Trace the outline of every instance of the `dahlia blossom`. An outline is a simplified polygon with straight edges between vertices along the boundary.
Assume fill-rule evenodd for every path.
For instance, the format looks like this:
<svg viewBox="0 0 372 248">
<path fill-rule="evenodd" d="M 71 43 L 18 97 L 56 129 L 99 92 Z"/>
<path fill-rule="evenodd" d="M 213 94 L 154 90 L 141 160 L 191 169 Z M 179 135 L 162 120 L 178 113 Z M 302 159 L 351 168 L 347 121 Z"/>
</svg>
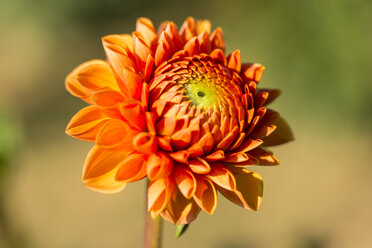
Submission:
<svg viewBox="0 0 372 248">
<path fill-rule="evenodd" d="M 265 69 L 262 65 L 254 63 L 241 63 L 240 51 L 236 50 L 226 55 L 222 28 L 217 28 L 211 33 L 211 22 L 187 18 L 179 30 L 173 22 L 163 22 L 157 32 L 149 18 L 139 18 L 132 34 L 109 35 L 102 38 L 107 60 L 91 60 L 80 65 L 66 77 L 66 88 L 73 95 L 80 98 L 90 104 L 75 115 L 67 126 L 66 133 L 73 137 L 95 143 L 85 161 L 82 180 L 86 187 L 104 193 L 115 193 L 122 190 L 128 183 L 147 178 L 149 182 L 147 193 L 147 208 L 153 217 L 160 215 L 166 220 L 175 224 L 188 224 L 196 218 L 201 210 L 211 214 L 215 211 L 217 204 L 217 191 L 232 202 L 247 209 L 258 210 L 262 200 L 263 183 L 259 174 L 247 168 L 256 165 L 277 165 L 278 161 L 266 147 L 287 142 L 292 138 L 288 125 L 275 111 L 265 107 L 280 94 L 279 90 L 256 88 Z"/>
</svg>

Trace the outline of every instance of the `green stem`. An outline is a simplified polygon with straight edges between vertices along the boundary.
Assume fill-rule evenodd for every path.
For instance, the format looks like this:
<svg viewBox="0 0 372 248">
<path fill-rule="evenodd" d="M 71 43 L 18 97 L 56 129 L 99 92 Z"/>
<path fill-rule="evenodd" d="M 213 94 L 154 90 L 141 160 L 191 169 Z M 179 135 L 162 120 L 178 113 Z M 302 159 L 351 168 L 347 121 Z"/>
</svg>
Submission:
<svg viewBox="0 0 372 248">
<path fill-rule="evenodd" d="M 162 242 L 163 219 L 160 215 L 158 216 L 154 219 L 152 218 L 150 213 L 147 210 L 147 188 L 149 187 L 146 187 L 146 199 L 145 212 L 146 218 L 145 216 L 144 237 L 144 248 L 161 248 Z"/>
</svg>

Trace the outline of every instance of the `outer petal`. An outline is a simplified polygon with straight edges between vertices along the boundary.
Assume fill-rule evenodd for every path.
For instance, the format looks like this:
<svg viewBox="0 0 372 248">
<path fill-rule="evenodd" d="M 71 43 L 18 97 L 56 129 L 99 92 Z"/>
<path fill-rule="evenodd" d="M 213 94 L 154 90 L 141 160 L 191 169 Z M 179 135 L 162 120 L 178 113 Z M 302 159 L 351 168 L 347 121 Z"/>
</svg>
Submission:
<svg viewBox="0 0 372 248">
<path fill-rule="evenodd" d="M 174 177 L 177 185 L 180 191 L 183 195 L 185 198 L 190 199 L 194 194 L 196 190 L 196 186 L 197 186 L 196 180 L 192 172 L 181 165 L 178 165 L 174 170 Z"/>
<path fill-rule="evenodd" d="M 71 72 L 66 78 L 65 85 L 67 90 L 73 95 L 81 98 L 89 103 L 90 103 L 89 97 L 92 93 L 103 90 L 111 90 L 118 91 L 119 89 L 116 82 L 115 77 L 110 66 L 104 61 L 100 60 L 91 60 L 80 65 Z"/>
<path fill-rule="evenodd" d="M 120 161 L 126 157 L 127 153 L 125 152 L 118 152 L 100 148 L 96 145 L 89 152 L 84 165 L 83 171 L 83 175 L 82 180 L 85 186 L 99 192 L 106 193 L 115 193 L 121 191 L 125 187 L 126 183 L 117 181 L 115 177 L 117 170 L 118 170 Z"/>
<path fill-rule="evenodd" d="M 236 184 L 235 179 L 233 175 L 226 167 L 221 164 L 213 164 L 211 172 L 206 176 L 215 184 L 228 190 L 234 191 L 236 188 Z"/>
<path fill-rule="evenodd" d="M 287 122 L 281 117 L 279 117 L 279 118 L 272 122 L 273 125 L 277 126 L 276 130 L 268 136 L 264 138 L 263 137 L 264 145 L 267 146 L 271 146 L 283 144 L 288 142 L 294 140 L 294 136 L 292 131 Z"/>
<path fill-rule="evenodd" d="M 265 67 L 260 64 L 255 63 L 251 63 L 249 64 L 242 64 L 241 75 L 242 79 L 246 81 L 250 81 L 252 80 L 256 82 L 257 84 L 261 79 L 262 75 L 265 69 Z"/>
<path fill-rule="evenodd" d="M 181 193 L 177 190 L 177 192 L 173 194 L 172 198 L 169 202 L 165 209 L 161 214 L 162 217 L 166 220 L 174 224 L 181 225 L 187 224 L 195 220 L 199 213 L 201 209 L 198 206 L 193 199 L 187 199 L 183 197 Z"/>
<path fill-rule="evenodd" d="M 136 153 L 131 153 L 120 163 L 116 176 L 117 181 L 122 181 L 127 183 L 137 181 L 145 177 L 146 175 L 146 165 L 145 161 L 146 157 L 144 154 Z"/>
<path fill-rule="evenodd" d="M 242 207 L 256 211 L 259 207 L 262 201 L 263 185 L 262 179 L 258 173 L 250 171 L 246 169 L 240 168 L 234 168 L 234 174 L 236 181 L 237 187 L 235 191 L 230 191 L 220 187 L 218 188 L 221 193 L 227 198 L 234 203 Z"/>
<path fill-rule="evenodd" d="M 195 201 L 199 206 L 201 208 L 209 214 L 213 214 L 217 206 L 217 193 L 214 184 L 204 177 L 198 177 L 197 180 L 197 188 L 193 197 Z"/>
<path fill-rule="evenodd" d="M 151 212 L 152 216 L 155 217 L 161 213 L 165 208 L 169 201 L 172 196 L 175 189 L 175 183 L 169 178 L 161 178 L 157 180 L 152 182 L 151 182 L 148 188 L 148 211 Z"/>
<path fill-rule="evenodd" d="M 133 151 L 134 149 L 133 143 L 133 139 L 138 132 L 136 132 L 129 127 L 126 123 L 120 120 L 116 119 L 111 119 L 103 126 L 97 136 L 97 140 L 96 142 L 100 147 L 109 149 L 112 148 L 116 148 L 122 151 Z"/>
<path fill-rule="evenodd" d="M 147 167 L 147 174 L 150 180 L 155 180 L 160 178 L 169 176 L 173 169 L 173 160 L 172 160 L 168 157 L 166 153 L 162 153 L 161 152 L 157 153 L 153 153 L 149 156 L 146 167 Z"/>
<path fill-rule="evenodd" d="M 88 106 L 79 111 L 71 120 L 68 125 L 66 129 L 66 134 L 79 139 L 90 141 L 95 141 L 98 133 L 100 129 L 110 118 L 103 113 L 98 107 L 94 106 Z"/>
<path fill-rule="evenodd" d="M 153 25 L 150 19 L 141 17 L 143 18 L 141 18 L 137 19 L 136 28 L 137 31 L 141 33 L 145 40 L 147 45 L 153 50 L 154 50 L 157 38 L 157 35 Z"/>
</svg>

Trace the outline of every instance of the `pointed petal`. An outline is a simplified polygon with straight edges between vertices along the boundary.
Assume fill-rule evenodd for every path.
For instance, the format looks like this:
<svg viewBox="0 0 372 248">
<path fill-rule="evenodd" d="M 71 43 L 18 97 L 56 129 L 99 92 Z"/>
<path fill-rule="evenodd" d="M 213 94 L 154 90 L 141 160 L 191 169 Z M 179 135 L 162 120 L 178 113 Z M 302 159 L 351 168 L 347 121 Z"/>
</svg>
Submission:
<svg viewBox="0 0 372 248">
<path fill-rule="evenodd" d="M 228 68 L 236 71 L 239 72 L 241 71 L 241 59 L 240 50 L 235 50 L 228 56 L 227 61 L 227 66 Z"/>
<path fill-rule="evenodd" d="M 236 184 L 234 176 L 223 164 L 213 164 L 210 171 L 207 176 L 212 182 L 219 186 L 231 191 L 234 191 L 236 188 Z"/>
<path fill-rule="evenodd" d="M 196 33 L 199 34 L 203 33 L 204 32 L 208 34 L 211 32 L 211 22 L 208 20 L 197 20 L 196 23 Z"/>
<path fill-rule="evenodd" d="M 66 134 L 79 139 L 90 141 L 95 141 L 97 134 L 102 126 L 107 122 L 110 118 L 105 115 L 100 109 L 95 106 L 88 106 L 79 111 L 70 121 L 66 129 Z"/>
<path fill-rule="evenodd" d="M 180 32 L 179 32 L 184 41 L 185 42 L 186 42 L 195 36 L 196 36 L 196 29 L 195 22 L 194 18 L 190 17 L 188 17 L 184 22 L 180 29 Z"/>
<path fill-rule="evenodd" d="M 227 198 L 234 203 L 242 207 L 256 211 L 262 203 L 263 184 L 261 176 L 257 173 L 241 168 L 236 168 L 234 172 L 237 187 L 235 191 L 230 191 L 220 187 L 218 190 Z"/>
<path fill-rule="evenodd" d="M 212 50 L 215 49 L 221 49 L 224 53 L 226 47 L 224 38 L 222 29 L 219 27 L 217 28 L 216 28 L 210 36 Z"/>
<path fill-rule="evenodd" d="M 242 67 L 241 72 L 240 74 L 244 81 L 250 81 L 252 80 L 256 82 L 257 84 L 261 79 L 262 75 L 265 69 L 265 67 L 260 64 L 255 63 L 252 63 L 248 64 L 243 64 Z"/>
<path fill-rule="evenodd" d="M 191 170 L 195 173 L 200 174 L 208 174 L 210 172 L 211 168 L 207 161 L 204 160 L 200 158 L 198 158 L 189 161 L 189 166 Z"/>
<path fill-rule="evenodd" d="M 272 152 L 265 150 L 259 147 L 249 152 L 249 154 L 255 157 L 259 161 L 259 165 L 269 166 L 278 165 L 279 165 L 279 163 L 278 159 L 274 156 Z"/>
<path fill-rule="evenodd" d="M 277 126 L 276 130 L 268 136 L 264 138 L 263 137 L 264 145 L 267 146 L 271 146 L 283 144 L 288 142 L 294 140 L 294 136 L 292 131 L 288 123 L 281 117 L 280 117 L 271 123 L 276 126 Z"/>
<path fill-rule="evenodd" d="M 157 38 L 157 34 L 152 23 L 150 19 L 142 17 L 142 18 L 137 19 L 136 27 L 136 31 L 140 32 L 146 42 L 147 45 L 152 49 L 156 48 L 155 47 L 156 42 Z"/>
</svg>

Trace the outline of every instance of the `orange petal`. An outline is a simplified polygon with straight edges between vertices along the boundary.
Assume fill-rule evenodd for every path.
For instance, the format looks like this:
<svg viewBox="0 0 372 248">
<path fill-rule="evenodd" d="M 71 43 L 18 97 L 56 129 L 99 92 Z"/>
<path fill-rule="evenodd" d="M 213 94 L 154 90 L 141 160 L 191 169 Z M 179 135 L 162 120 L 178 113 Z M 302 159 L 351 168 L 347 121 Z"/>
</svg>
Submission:
<svg viewBox="0 0 372 248">
<path fill-rule="evenodd" d="M 94 94 L 91 96 L 91 100 L 94 104 L 99 106 L 103 108 L 112 108 L 116 106 L 120 103 L 124 101 L 124 96 L 120 93 L 116 91 L 109 90 L 105 90 L 105 91 L 98 92 Z"/>
<path fill-rule="evenodd" d="M 238 72 L 240 72 L 241 68 L 241 59 L 240 50 L 235 50 L 228 56 L 227 61 L 227 67 L 230 69 L 234 70 Z"/>
<path fill-rule="evenodd" d="M 211 170 L 211 168 L 207 161 L 204 160 L 200 158 L 198 158 L 189 161 L 189 166 L 191 170 L 195 173 L 200 174 L 208 174 Z"/>
<path fill-rule="evenodd" d="M 185 164 L 188 164 L 188 159 L 190 155 L 189 152 L 188 152 L 184 150 L 179 150 L 181 151 L 172 152 L 174 153 L 169 153 L 170 157 L 177 161 L 178 162 Z"/>
<path fill-rule="evenodd" d="M 281 117 L 279 117 L 279 118 L 272 122 L 271 123 L 277 127 L 275 131 L 268 136 L 264 138 L 263 137 L 264 145 L 267 146 L 271 146 L 283 144 L 290 141 L 294 140 L 294 136 L 292 131 L 287 122 Z"/>
<path fill-rule="evenodd" d="M 256 211 L 262 203 L 263 184 L 261 176 L 257 173 L 241 168 L 235 168 L 234 174 L 236 182 L 236 190 L 234 191 L 227 190 L 223 188 L 219 187 L 218 190 L 227 198 L 234 203 L 242 207 Z"/>
<path fill-rule="evenodd" d="M 111 67 L 109 66 L 107 62 L 100 60 L 94 60 L 83 63 L 76 72 L 76 77 L 80 84 L 89 91 L 95 92 L 104 89 L 110 89 L 115 91 L 119 91 L 118 85 L 117 85 L 115 77 Z"/>
<path fill-rule="evenodd" d="M 136 63 L 136 59 L 134 55 L 134 46 L 133 39 L 131 35 L 126 34 L 124 35 L 109 35 L 102 38 L 102 42 L 105 50 L 108 61 L 119 78 L 122 84 L 123 79 L 123 73 L 122 68 L 129 68 L 136 72 L 138 72 Z M 125 87 L 122 91 L 126 91 Z"/>
<path fill-rule="evenodd" d="M 212 50 L 215 49 L 221 49 L 224 53 L 226 47 L 222 29 L 219 27 L 217 28 L 216 28 L 210 36 Z"/>
<path fill-rule="evenodd" d="M 133 139 L 136 133 L 131 130 L 126 123 L 120 120 L 116 119 L 111 119 L 103 126 L 97 136 L 97 140 L 96 142 L 100 147 L 109 149 L 110 148 L 114 148 L 120 146 L 120 150 L 125 151 L 130 151 L 134 150 L 133 143 Z"/>
<path fill-rule="evenodd" d="M 140 132 L 142 133 L 138 133 L 133 140 L 133 144 L 135 149 L 139 152 L 146 154 L 150 154 L 156 152 L 157 148 L 157 144 L 155 138 L 152 134 L 145 132 Z"/>
<path fill-rule="evenodd" d="M 91 60 L 80 65 L 71 72 L 66 78 L 65 85 L 67 90 L 73 95 L 81 98 L 86 101 L 91 102 L 87 98 L 93 93 L 104 89 L 109 90 L 113 90 L 118 91 L 119 89 L 117 85 L 115 77 L 111 68 L 105 61 L 99 60 Z"/>
<path fill-rule="evenodd" d="M 146 160 L 146 155 L 138 153 L 132 153 L 125 159 L 120 163 L 119 168 L 116 175 L 116 179 L 119 181 L 122 181 L 127 183 L 137 181 L 145 177 L 146 177 L 146 165 L 145 158 Z"/>
<path fill-rule="evenodd" d="M 247 152 L 256 148 L 262 144 L 263 144 L 263 141 L 259 139 L 256 140 L 249 138 L 240 145 L 235 151 L 238 152 Z"/>
<path fill-rule="evenodd" d="M 196 23 L 196 30 L 197 34 L 200 34 L 204 32 L 208 34 L 211 32 L 211 22 L 208 20 L 197 20 Z"/>
<path fill-rule="evenodd" d="M 161 214 L 162 217 L 166 220 L 174 224 L 180 225 L 184 225 L 189 223 L 196 219 L 201 209 L 198 206 L 193 199 L 185 199 L 185 198 L 177 189 L 177 191 L 172 197 L 165 209 Z"/>
<path fill-rule="evenodd" d="M 266 165 L 270 166 L 275 165 L 279 165 L 279 162 L 277 158 L 269 151 L 267 151 L 261 148 L 257 148 L 253 150 L 248 153 L 252 155 L 259 161 L 259 165 Z"/>
<path fill-rule="evenodd" d="M 127 101 L 123 103 L 120 107 L 120 111 L 126 122 L 133 128 L 139 130 L 145 130 L 146 126 L 144 113 L 143 108 L 140 102 L 135 100 L 127 100 Z"/>
<path fill-rule="evenodd" d="M 106 123 L 109 119 L 100 109 L 95 106 L 88 106 L 79 111 L 71 120 L 68 125 L 66 129 L 66 134 L 79 139 L 90 141 L 95 141 L 97 134 L 102 126 Z"/>
<path fill-rule="evenodd" d="M 197 37 L 194 37 L 188 41 L 184 46 L 184 50 L 188 52 L 190 56 L 192 56 L 198 54 L 199 54 L 200 50 L 199 41 Z"/>
<path fill-rule="evenodd" d="M 224 165 L 220 164 L 213 164 L 211 171 L 209 172 L 207 176 L 211 181 L 219 186 L 224 188 L 228 190 L 234 191 L 236 188 L 236 184 L 234 176 Z"/>
<path fill-rule="evenodd" d="M 213 153 L 203 157 L 203 159 L 208 160 L 206 161 L 211 161 L 211 162 L 225 159 L 225 154 L 223 150 L 217 150 L 217 151 Z"/>
<path fill-rule="evenodd" d="M 195 201 L 199 206 L 201 208 L 209 214 L 213 214 L 217 206 L 217 193 L 215 188 L 212 182 L 211 183 L 208 179 L 202 178 L 197 178 L 197 188 L 193 197 Z"/>
<path fill-rule="evenodd" d="M 168 157 L 166 153 L 160 152 L 159 153 L 155 153 L 151 154 L 150 155 L 147 161 L 147 174 L 150 180 L 155 180 L 160 178 L 170 176 L 168 175 L 172 172 L 173 166 L 173 161 Z"/>
<path fill-rule="evenodd" d="M 260 64 L 254 63 L 250 63 L 252 64 L 243 64 L 242 66 L 241 73 L 241 77 L 242 77 L 244 81 L 250 81 L 252 80 L 256 82 L 257 84 L 261 79 L 262 75 L 265 69 L 265 67 Z"/>
<path fill-rule="evenodd" d="M 156 41 L 157 39 L 157 35 L 153 25 L 150 19 L 141 17 L 143 18 L 141 18 L 137 19 L 136 27 L 136 31 L 140 32 L 146 42 L 147 45 L 152 49 L 156 48 L 155 47 Z"/>
<path fill-rule="evenodd" d="M 143 82 L 141 76 L 138 74 L 127 68 L 122 68 L 122 72 L 121 74 L 123 79 L 123 83 L 118 82 L 122 89 L 124 89 L 124 92 L 134 99 L 139 100 L 141 99 L 142 86 Z"/>
<path fill-rule="evenodd" d="M 268 97 L 265 102 L 263 106 L 269 105 L 272 102 L 278 97 L 281 95 L 281 91 L 278 89 L 262 89 L 262 88 L 257 91 L 259 92 L 268 92 Z"/>
<path fill-rule="evenodd" d="M 251 137 L 255 139 L 258 139 L 263 138 L 268 136 L 276 130 L 277 126 L 273 125 L 265 125 L 255 129 L 251 134 Z"/>
<path fill-rule="evenodd" d="M 148 189 L 148 206 L 147 206 L 149 213 L 150 211 L 153 217 L 154 217 L 160 214 L 164 209 L 168 203 L 174 191 L 175 187 L 175 183 L 173 182 L 168 178 L 161 178 L 157 180 L 152 182 L 150 182 Z"/>
<path fill-rule="evenodd" d="M 180 29 L 180 34 L 184 41 L 185 42 L 186 42 L 195 36 L 196 36 L 197 33 L 196 32 L 195 22 L 194 18 L 190 17 L 188 17 L 184 22 Z"/>
<path fill-rule="evenodd" d="M 180 191 L 183 195 L 185 197 L 188 199 L 192 198 L 196 190 L 196 180 L 192 172 L 184 167 L 180 165 L 175 167 L 174 173 L 174 177 L 177 185 Z"/>
<path fill-rule="evenodd" d="M 122 159 L 124 159 L 127 154 L 126 152 L 119 152 L 103 149 L 95 145 L 89 152 L 84 164 L 83 171 L 83 176 L 82 180 L 85 186 L 93 190 L 103 193 L 115 193 L 121 191 L 125 187 L 126 183 L 118 181 L 114 178 L 119 167 L 119 164 Z"/>
</svg>

